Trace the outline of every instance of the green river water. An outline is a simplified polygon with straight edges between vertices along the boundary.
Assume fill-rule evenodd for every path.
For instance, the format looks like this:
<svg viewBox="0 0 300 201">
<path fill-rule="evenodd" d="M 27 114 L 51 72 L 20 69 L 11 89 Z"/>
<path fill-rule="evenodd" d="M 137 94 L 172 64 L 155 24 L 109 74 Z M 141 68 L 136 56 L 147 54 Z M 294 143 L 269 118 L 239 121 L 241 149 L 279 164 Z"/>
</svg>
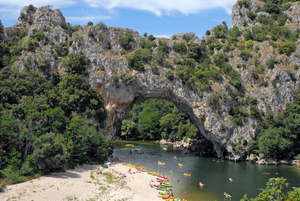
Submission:
<svg viewBox="0 0 300 201">
<path fill-rule="evenodd" d="M 153 142 L 135 141 L 115 141 L 115 146 L 114 155 L 128 163 L 135 164 L 139 163 L 141 167 L 162 173 L 169 178 L 170 182 L 173 186 L 173 190 L 175 197 L 184 198 L 190 201 L 216 201 L 226 200 L 224 197 L 224 192 L 228 192 L 232 196 L 231 201 L 240 200 L 246 194 L 251 198 L 255 197 L 264 189 L 269 178 L 274 177 L 285 177 L 290 186 L 288 190 L 292 190 L 293 186 L 300 187 L 300 169 L 296 166 L 274 166 L 258 165 L 247 162 L 234 162 L 210 157 L 192 156 L 184 155 L 185 149 L 174 149 L 170 145 L 167 151 L 163 151 L 163 146 Z M 120 150 L 128 143 L 135 144 L 134 148 L 141 148 L 141 151 L 133 151 L 131 156 L 128 150 Z M 158 161 L 166 162 L 165 166 L 157 165 Z M 202 189 L 199 184 L 200 181 L 206 185 Z M 184 176 L 183 173 L 191 173 L 191 177 Z M 146 154 L 137 154 L 140 152 L 146 152 Z M 178 163 L 184 164 L 179 168 Z M 168 173 L 172 169 L 174 173 Z M 157 154 L 151 156 L 149 153 Z M 229 181 L 230 177 L 234 181 Z M 177 160 L 172 159 L 176 156 Z M 180 181 L 176 182 L 178 178 Z M 263 174 L 267 172 L 269 174 Z"/>
</svg>

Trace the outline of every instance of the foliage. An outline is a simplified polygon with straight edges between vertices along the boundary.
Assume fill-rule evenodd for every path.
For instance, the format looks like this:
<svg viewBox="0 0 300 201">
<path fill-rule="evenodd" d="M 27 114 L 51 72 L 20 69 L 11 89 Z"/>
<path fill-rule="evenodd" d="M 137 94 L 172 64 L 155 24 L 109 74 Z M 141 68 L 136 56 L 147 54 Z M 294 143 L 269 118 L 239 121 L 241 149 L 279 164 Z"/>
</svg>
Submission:
<svg viewBox="0 0 300 201">
<path fill-rule="evenodd" d="M 24 48 L 28 51 L 32 51 L 33 53 L 38 46 L 39 48 L 39 44 L 37 40 L 38 39 L 32 39 L 31 38 L 27 39 L 24 43 Z"/>
<path fill-rule="evenodd" d="M 132 31 L 127 30 L 125 34 L 119 34 L 118 37 L 118 41 L 119 41 L 122 48 L 126 50 L 130 50 L 131 49 L 133 45 L 134 39 Z"/>
<path fill-rule="evenodd" d="M 186 55 L 189 58 L 195 59 L 196 61 L 200 61 L 204 59 L 206 56 L 206 49 L 205 45 L 201 44 L 191 43 L 189 46 L 188 51 Z"/>
<path fill-rule="evenodd" d="M 291 191 L 289 191 L 286 193 L 284 193 L 288 187 L 288 183 L 286 183 L 286 179 L 281 177 L 282 178 L 270 178 L 266 184 L 266 189 L 265 189 L 255 198 L 253 198 L 249 199 L 247 195 L 244 195 L 243 199 L 240 200 L 243 201 L 258 201 L 269 200 L 284 201 L 295 200 L 299 200 L 300 196 L 300 188 L 295 188 Z"/>
<path fill-rule="evenodd" d="M 134 139 L 164 139 L 179 140 L 186 136 L 188 137 L 195 138 L 198 136 L 198 132 L 195 126 L 192 125 L 185 114 L 178 111 L 174 104 L 165 100 L 151 99 L 141 103 L 134 105 L 133 110 L 129 114 L 129 119 L 123 120 L 121 130 L 122 130 L 121 137 L 125 138 Z"/>
<path fill-rule="evenodd" d="M 184 34 L 182 37 L 182 39 L 186 41 L 187 42 L 188 42 L 194 37 L 192 35 L 188 34 Z"/>
<path fill-rule="evenodd" d="M 183 54 L 187 53 L 187 48 L 185 44 L 186 43 L 177 43 L 173 45 L 173 47 L 174 51 L 178 53 Z"/>
<path fill-rule="evenodd" d="M 287 42 L 283 42 L 280 44 L 279 51 L 280 54 L 285 54 L 289 56 L 296 50 L 296 46 L 294 42 L 293 41 L 289 41 Z"/>
<path fill-rule="evenodd" d="M 40 77 L 38 72 L 32 71 L 26 72 L 18 72 L 7 67 L 0 70 L 0 147 L 0 167 L 2 175 L 1 180 L 5 180 L 6 183 L 13 183 L 25 181 L 24 176 L 29 176 L 38 173 L 45 173 L 64 170 L 73 167 L 77 164 L 82 164 L 88 161 L 97 161 L 102 162 L 107 159 L 111 153 L 112 149 L 109 139 L 101 135 L 98 131 L 106 117 L 106 111 L 102 99 L 92 87 L 86 82 L 82 76 L 75 74 L 59 76 L 57 72 L 51 74 L 48 80 Z"/>
<path fill-rule="evenodd" d="M 265 64 L 271 69 L 273 69 L 275 64 L 278 64 L 279 62 L 279 60 L 275 58 L 271 57 L 273 58 L 268 59 L 270 60 Z"/>
<path fill-rule="evenodd" d="M 139 71 L 143 71 L 144 69 L 144 64 L 142 63 L 146 63 L 150 62 L 153 56 L 151 51 L 147 49 L 139 49 L 141 50 L 136 50 L 132 56 L 128 56 L 127 58 L 129 66 L 130 67 L 134 69 Z"/>
<path fill-rule="evenodd" d="M 54 49 L 58 55 L 58 56 L 63 57 L 67 56 L 69 51 L 68 48 L 68 46 L 66 42 L 61 42 L 63 43 L 55 44 Z"/>
<path fill-rule="evenodd" d="M 240 52 L 239 57 L 241 57 L 244 61 L 248 61 L 251 57 L 252 59 L 252 54 L 251 54 L 249 49 L 245 49 Z"/>
<path fill-rule="evenodd" d="M 135 82 L 135 77 L 132 77 L 134 76 L 122 74 L 120 77 L 123 82 L 127 85 L 133 84 L 134 80 Z"/>
<path fill-rule="evenodd" d="M 242 1 L 238 1 L 238 4 L 240 7 L 244 6 L 245 8 L 249 8 L 250 4 L 250 1 L 248 0 L 240 0 Z"/>
<path fill-rule="evenodd" d="M 86 56 L 82 54 L 78 54 L 72 53 L 73 54 L 69 54 L 68 57 L 65 61 L 63 65 L 66 69 L 66 72 L 70 74 L 81 74 L 85 75 L 86 73 L 87 68 L 90 63 L 90 59 Z"/>
<path fill-rule="evenodd" d="M 248 19 L 249 17 L 252 21 L 253 20 L 255 19 L 257 15 L 251 11 L 247 12 Z"/>
<path fill-rule="evenodd" d="M 227 26 L 221 25 L 219 25 L 215 27 L 214 30 L 214 35 L 216 38 L 220 38 L 227 39 L 228 31 L 228 30 Z"/>
<path fill-rule="evenodd" d="M 141 39 L 141 45 L 140 43 L 141 48 L 151 49 L 153 47 L 157 47 L 156 43 L 152 41 L 152 42 L 149 40 L 147 40 L 144 38 Z"/>
<path fill-rule="evenodd" d="M 264 158 L 272 158 L 276 159 L 291 158 L 295 157 L 300 152 L 299 145 L 300 132 L 299 127 L 300 108 L 299 103 L 299 92 L 296 93 L 295 100 L 296 100 L 294 104 L 287 104 L 286 109 L 280 112 L 275 116 L 269 111 L 268 111 L 266 116 L 259 131 L 258 136 L 256 140 L 257 146 L 252 152 L 258 152 L 264 154 Z"/>
<path fill-rule="evenodd" d="M 170 70 L 168 70 L 165 75 L 170 81 L 174 80 L 174 73 Z"/>
<path fill-rule="evenodd" d="M 248 113 L 247 109 L 240 106 L 234 106 L 230 111 L 229 113 L 233 116 L 232 119 L 232 120 L 235 125 L 242 125 Z"/>
<path fill-rule="evenodd" d="M 55 138 L 55 134 L 53 133 L 47 133 L 43 135 L 42 135 L 35 140 L 33 144 L 33 148 L 34 150 L 32 154 L 32 158 L 35 163 L 37 170 L 44 173 L 61 171 L 66 169 L 67 165 L 67 159 L 69 155 L 66 148 L 59 139 Z"/>
</svg>

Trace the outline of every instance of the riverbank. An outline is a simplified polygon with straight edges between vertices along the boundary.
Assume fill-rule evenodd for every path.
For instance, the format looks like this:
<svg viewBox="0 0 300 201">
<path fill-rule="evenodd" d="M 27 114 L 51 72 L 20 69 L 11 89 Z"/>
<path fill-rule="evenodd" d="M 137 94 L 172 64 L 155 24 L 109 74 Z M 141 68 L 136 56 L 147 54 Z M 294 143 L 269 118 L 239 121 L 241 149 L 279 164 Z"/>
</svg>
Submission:
<svg viewBox="0 0 300 201">
<path fill-rule="evenodd" d="M 126 200 L 135 201 L 146 200 L 157 201 L 162 199 L 158 197 L 158 192 L 156 189 L 149 186 L 149 182 L 151 179 L 155 180 L 153 176 L 148 175 L 144 172 L 140 173 L 132 174 L 127 173 L 130 167 L 121 164 L 117 164 L 112 167 L 107 168 L 103 168 L 100 166 L 95 166 L 85 165 L 78 167 L 73 170 L 69 170 L 65 172 L 57 173 L 45 176 L 26 182 L 14 185 L 7 186 L 2 194 L 0 193 L 1 200 L 100 200 Z M 121 176 L 126 172 L 126 177 Z M 158 183 L 156 181 L 152 184 Z M 103 174 L 97 174 L 101 172 Z"/>
</svg>

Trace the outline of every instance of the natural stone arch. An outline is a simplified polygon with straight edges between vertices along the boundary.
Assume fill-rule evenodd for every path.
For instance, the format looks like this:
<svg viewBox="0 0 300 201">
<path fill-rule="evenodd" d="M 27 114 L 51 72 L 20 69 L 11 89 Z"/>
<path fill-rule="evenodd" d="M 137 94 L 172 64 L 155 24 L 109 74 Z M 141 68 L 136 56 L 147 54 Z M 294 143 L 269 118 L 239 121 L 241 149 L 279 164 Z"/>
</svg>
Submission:
<svg viewBox="0 0 300 201">
<path fill-rule="evenodd" d="M 117 129 L 121 122 L 121 121 L 125 119 L 133 107 L 134 104 L 152 98 L 165 99 L 171 102 L 173 102 L 180 111 L 185 113 L 200 132 L 203 137 L 213 143 L 214 151 L 217 153 L 218 157 L 223 157 L 223 153 L 226 146 L 226 139 L 224 142 L 224 138 L 213 132 L 221 124 L 216 122 L 216 125 L 212 125 L 212 119 L 214 119 L 214 115 L 207 103 L 207 98 L 200 98 L 199 95 L 203 93 L 199 91 L 195 88 L 191 88 L 183 84 L 181 80 L 177 80 L 171 81 L 162 75 L 159 76 L 151 74 L 132 72 L 136 78 L 134 82 L 129 85 L 119 82 L 117 83 L 104 81 L 105 74 L 94 77 L 92 72 L 89 81 L 92 85 L 102 97 L 106 106 L 106 108 L 109 112 L 108 118 L 102 130 L 103 133 L 107 135 L 112 139 L 116 138 Z"/>
</svg>

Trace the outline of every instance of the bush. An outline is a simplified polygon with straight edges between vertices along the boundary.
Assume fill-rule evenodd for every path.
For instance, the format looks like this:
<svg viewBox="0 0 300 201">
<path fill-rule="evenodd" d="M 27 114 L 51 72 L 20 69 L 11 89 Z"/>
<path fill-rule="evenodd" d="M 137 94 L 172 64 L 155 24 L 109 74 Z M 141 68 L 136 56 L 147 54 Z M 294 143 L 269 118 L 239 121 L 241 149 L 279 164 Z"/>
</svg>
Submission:
<svg viewBox="0 0 300 201">
<path fill-rule="evenodd" d="M 63 57 L 68 55 L 69 50 L 66 42 L 63 42 L 59 44 L 56 44 L 54 48 L 58 55 L 58 56 Z"/>
<path fill-rule="evenodd" d="M 256 17 L 257 15 L 251 11 L 247 12 L 248 19 L 249 18 L 253 21 Z"/>
<path fill-rule="evenodd" d="M 246 41 L 251 40 L 253 40 L 253 36 L 252 32 L 248 30 L 244 35 L 244 37 Z"/>
<path fill-rule="evenodd" d="M 36 48 L 37 46 L 38 48 L 39 44 L 37 40 L 36 39 L 32 39 L 30 38 L 24 42 L 24 46 L 27 51 L 31 51 L 34 52 Z"/>
<path fill-rule="evenodd" d="M 37 39 L 39 41 L 43 40 L 45 38 L 45 34 L 41 31 L 36 30 L 38 29 L 33 29 L 32 33 L 33 32 L 32 38 Z"/>
<path fill-rule="evenodd" d="M 268 62 L 265 64 L 271 69 L 273 69 L 276 63 L 277 65 L 279 62 L 279 60 L 275 58 L 270 58 Z"/>
<path fill-rule="evenodd" d="M 149 35 L 148 38 L 149 41 L 154 41 L 156 39 L 153 35 Z"/>
<path fill-rule="evenodd" d="M 289 41 L 287 42 L 283 42 L 280 44 L 279 51 L 280 54 L 285 54 L 289 56 L 294 52 L 295 52 L 296 48 L 296 46 L 294 42 L 293 41 Z"/>
<path fill-rule="evenodd" d="M 182 54 L 186 54 L 187 52 L 187 48 L 185 44 L 186 43 L 177 43 L 173 45 L 173 48 L 175 52 Z"/>
<path fill-rule="evenodd" d="M 240 106 L 236 106 L 232 108 L 229 113 L 233 116 L 232 119 L 233 123 L 236 125 L 242 125 L 244 120 L 248 113 L 246 108 L 244 108 Z"/>
<path fill-rule="evenodd" d="M 34 11 L 34 6 L 31 4 L 30 4 L 27 9 L 27 11 L 28 13 L 32 11 Z"/>
<path fill-rule="evenodd" d="M 86 74 L 86 70 L 88 66 L 90 63 L 90 59 L 84 55 L 83 54 L 79 54 L 71 53 L 73 54 L 69 54 L 68 58 L 65 60 L 64 64 L 63 64 L 66 69 L 67 72 L 74 74 Z"/>
<path fill-rule="evenodd" d="M 133 84 L 134 80 L 135 82 L 135 77 L 132 77 L 134 76 L 122 74 L 120 77 L 123 82 L 127 85 Z"/>
<path fill-rule="evenodd" d="M 28 23 L 30 25 L 34 24 L 33 23 L 33 19 L 31 18 L 29 18 Z"/>
<path fill-rule="evenodd" d="M 174 73 L 170 70 L 168 70 L 165 75 L 170 81 L 174 80 Z"/>
<path fill-rule="evenodd" d="M 238 1 L 238 5 L 241 7 L 244 6 L 245 8 L 249 8 L 250 6 L 250 1 L 248 0 L 240 0 L 242 1 Z"/>
<path fill-rule="evenodd" d="M 187 41 L 188 42 L 194 37 L 192 35 L 188 35 L 184 34 L 182 38 L 182 39 Z"/>
<path fill-rule="evenodd" d="M 215 65 L 222 68 L 223 64 L 229 61 L 229 58 L 227 54 L 222 52 L 217 54 L 213 57 Z"/>
<path fill-rule="evenodd" d="M 87 24 L 87 26 L 93 26 L 93 22 L 89 21 Z"/>
<path fill-rule="evenodd" d="M 147 63 L 151 60 L 153 56 L 151 51 L 147 49 L 139 49 L 141 50 L 136 50 L 133 56 L 128 56 L 127 58 L 129 66 L 130 67 L 134 69 L 139 71 L 143 71 L 144 70 L 144 66 L 143 62 Z"/>
<path fill-rule="evenodd" d="M 259 110 L 257 106 L 250 106 L 250 115 L 254 117 L 255 118 L 259 118 L 260 115 Z"/>
<path fill-rule="evenodd" d="M 119 34 L 118 39 L 122 48 L 126 50 L 128 50 L 132 48 L 134 39 L 133 34 L 131 31 L 126 31 L 125 35 L 121 34 Z"/>
<path fill-rule="evenodd" d="M 246 45 L 247 49 L 249 49 L 253 47 L 253 41 L 252 40 L 248 40 L 247 42 L 246 40 Z"/>
<path fill-rule="evenodd" d="M 266 40 L 266 35 L 262 33 L 258 33 L 260 34 L 256 34 L 253 39 L 254 40 L 260 42 L 264 42 L 262 41 Z"/>
<path fill-rule="evenodd" d="M 32 154 L 32 158 L 34 159 L 36 168 L 40 171 L 44 173 L 55 172 L 65 170 L 68 164 L 68 160 L 66 159 L 71 156 L 70 155 L 67 151 L 67 150 L 63 143 L 57 138 L 55 138 L 55 134 L 53 133 L 46 133 L 35 140 L 33 144 L 34 150 Z"/>
<path fill-rule="evenodd" d="M 214 35 L 216 38 L 227 39 L 228 34 L 228 30 L 227 26 L 219 25 L 215 27 L 214 30 Z"/>
<path fill-rule="evenodd" d="M 114 76 L 113 79 L 114 82 L 117 83 L 119 82 L 119 77 L 118 76 Z"/>
<path fill-rule="evenodd" d="M 169 49 L 166 42 L 161 40 L 159 40 L 158 52 L 159 51 L 160 51 L 164 53 L 165 54 L 169 53 Z"/>
<path fill-rule="evenodd" d="M 245 49 L 241 51 L 239 55 L 239 57 L 241 57 L 244 61 L 248 61 L 250 57 L 251 58 L 252 58 L 252 54 L 251 54 L 249 49 Z"/>
</svg>

